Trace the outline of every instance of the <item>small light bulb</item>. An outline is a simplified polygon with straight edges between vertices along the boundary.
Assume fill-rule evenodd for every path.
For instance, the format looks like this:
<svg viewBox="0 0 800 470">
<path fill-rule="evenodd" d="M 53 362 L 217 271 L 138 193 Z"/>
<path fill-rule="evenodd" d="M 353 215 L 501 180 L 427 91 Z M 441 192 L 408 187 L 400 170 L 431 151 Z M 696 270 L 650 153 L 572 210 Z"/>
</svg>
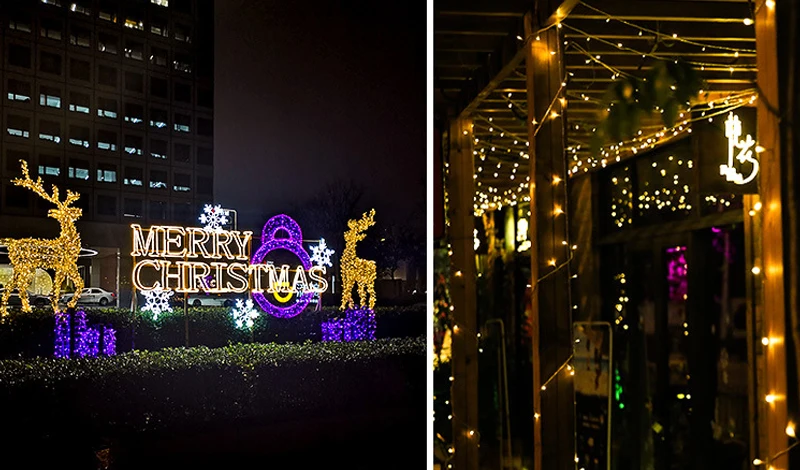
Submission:
<svg viewBox="0 0 800 470">
<path fill-rule="evenodd" d="M 770 339 L 767 337 L 763 337 L 761 341 L 764 346 L 768 346 L 770 343 Z"/>
<path fill-rule="evenodd" d="M 757 458 L 752 461 L 753 465 L 758 466 L 762 465 L 763 463 L 763 461 L 761 459 Z"/>
<path fill-rule="evenodd" d="M 785 431 L 787 436 L 794 438 L 796 438 L 795 429 L 792 423 L 790 422 L 786 427 Z"/>
<path fill-rule="evenodd" d="M 744 25 L 748 26 L 753 24 L 753 20 L 750 18 L 744 18 L 743 21 Z"/>
<path fill-rule="evenodd" d="M 761 270 L 758 266 L 753 266 L 753 269 L 752 267 L 751 272 L 755 275 L 756 275 L 760 274 Z"/>
<path fill-rule="evenodd" d="M 767 396 L 766 394 L 765 400 L 766 402 L 771 404 L 775 402 L 776 398 L 777 397 L 773 394 L 768 394 Z"/>
<path fill-rule="evenodd" d="M 761 210 L 762 206 L 762 203 L 759 201 L 755 203 L 753 207 L 757 211 Z"/>
</svg>

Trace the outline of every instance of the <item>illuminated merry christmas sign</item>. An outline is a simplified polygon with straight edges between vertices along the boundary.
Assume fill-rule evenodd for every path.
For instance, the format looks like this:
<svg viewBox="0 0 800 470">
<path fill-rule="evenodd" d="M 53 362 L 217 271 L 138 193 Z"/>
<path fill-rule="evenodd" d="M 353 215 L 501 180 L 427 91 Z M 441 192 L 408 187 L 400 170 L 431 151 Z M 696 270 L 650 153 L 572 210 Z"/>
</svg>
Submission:
<svg viewBox="0 0 800 470">
<path fill-rule="evenodd" d="M 311 258 L 302 245 L 303 239 L 299 225 L 287 215 L 278 215 L 267 221 L 262 230 L 262 246 L 250 257 L 252 231 L 225 231 L 219 227 L 203 227 L 155 226 L 145 229 L 135 223 L 132 227 L 134 263 L 132 281 L 136 289 L 143 292 L 158 290 L 171 290 L 178 293 L 197 293 L 224 294 L 249 292 L 263 310 L 275 316 L 286 318 L 295 316 L 302 312 L 314 296 L 327 290 L 328 284 L 325 278 L 325 266 L 312 264 Z"/>
</svg>

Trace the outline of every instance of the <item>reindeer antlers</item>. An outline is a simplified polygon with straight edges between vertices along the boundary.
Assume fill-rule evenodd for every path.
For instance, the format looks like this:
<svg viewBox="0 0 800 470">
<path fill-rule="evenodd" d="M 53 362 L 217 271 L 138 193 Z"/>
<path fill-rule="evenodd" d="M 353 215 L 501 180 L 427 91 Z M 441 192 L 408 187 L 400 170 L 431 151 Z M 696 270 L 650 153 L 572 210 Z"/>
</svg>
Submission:
<svg viewBox="0 0 800 470">
<path fill-rule="evenodd" d="M 64 202 L 59 201 L 59 191 L 56 185 L 52 185 L 52 195 L 48 194 L 44 188 L 41 177 L 37 177 L 36 181 L 32 180 L 29 174 L 28 166 L 26 160 L 20 160 L 22 168 L 22 173 L 24 178 L 15 178 L 12 182 L 16 185 L 30 189 L 35 193 L 44 199 L 60 207 L 65 207 L 77 200 L 80 196 L 80 194 L 67 190 L 67 196 Z"/>
</svg>

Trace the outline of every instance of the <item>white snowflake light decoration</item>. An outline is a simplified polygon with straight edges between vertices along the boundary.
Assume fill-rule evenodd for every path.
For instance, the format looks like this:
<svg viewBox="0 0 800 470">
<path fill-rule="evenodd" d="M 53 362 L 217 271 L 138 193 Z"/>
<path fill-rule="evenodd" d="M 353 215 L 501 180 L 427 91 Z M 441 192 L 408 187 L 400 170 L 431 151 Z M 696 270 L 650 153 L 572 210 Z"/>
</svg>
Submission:
<svg viewBox="0 0 800 470">
<path fill-rule="evenodd" d="M 163 313 L 172 313 L 172 308 L 170 305 L 170 299 L 173 294 L 173 290 L 164 290 L 159 287 L 150 291 L 144 292 L 145 304 L 141 309 L 143 311 L 150 311 L 153 315 L 153 320 L 157 320 L 159 315 Z"/>
<path fill-rule="evenodd" d="M 232 311 L 232 315 L 238 329 L 239 328 L 245 328 L 252 329 L 254 325 L 254 319 L 258 317 L 259 313 L 255 309 L 252 299 L 248 299 L 245 301 L 238 299 Z"/>
<path fill-rule="evenodd" d="M 328 249 L 326 243 L 324 239 L 320 239 L 320 241 L 318 245 L 310 247 L 312 252 L 311 261 L 317 266 L 324 266 L 333 267 L 330 259 L 333 254 L 334 254 L 334 250 Z"/>
<path fill-rule="evenodd" d="M 203 211 L 203 214 L 200 215 L 199 220 L 204 226 L 204 230 L 208 231 L 221 232 L 224 225 L 228 223 L 228 211 L 224 209 L 219 205 L 213 206 L 209 204 L 205 204 Z"/>
</svg>

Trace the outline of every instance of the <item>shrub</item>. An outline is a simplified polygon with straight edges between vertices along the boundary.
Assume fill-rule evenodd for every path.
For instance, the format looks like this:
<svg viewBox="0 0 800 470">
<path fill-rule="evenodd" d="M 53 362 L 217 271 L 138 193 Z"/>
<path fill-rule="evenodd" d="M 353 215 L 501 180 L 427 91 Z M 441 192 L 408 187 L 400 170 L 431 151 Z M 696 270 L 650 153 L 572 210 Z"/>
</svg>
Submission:
<svg viewBox="0 0 800 470">
<path fill-rule="evenodd" d="M 355 410 L 366 412 L 390 407 L 424 403 L 426 339 L 422 336 L 417 338 L 385 339 L 365 342 L 284 344 L 238 344 L 214 349 L 206 347 L 169 348 L 158 351 L 134 351 L 107 358 L 71 359 L 38 358 L 0 361 L 0 414 L 5 428 L 21 439 L 35 440 L 47 435 L 93 442 L 103 438 L 147 431 L 179 432 L 232 423 L 243 426 L 249 422 L 286 419 L 314 418 L 332 411 L 339 413 Z"/>
<path fill-rule="evenodd" d="M 321 340 L 321 324 L 333 318 L 342 317 L 343 313 L 332 307 L 325 307 L 318 311 L 309 309 L 296 317 L 288 319 L 275 318 L 263 312 L 255 321 L 252 338 L 249 330 L 236 329 L 230 314 L 230 307 L 189 307 L 188 312 L 189 345 L 215 348 L 242 342 L 275 343 L 296 343 Z M 163 315 L 156 321 L 146 312 L 131 313 L 130 309 L 106 308 L 87 308 L 87 322 L 93 325 L 112 325 L 117 331 L 117 352 L 134 350 L 155 350 L 186 345 L 186 320 L 181 309 L 176 309 L 174 313 Z M 35 309 L 30 313 L 11 311 L 4 321 L 0 322 L 0 358 L 52 356 L 54 346 L 54 320 L 52 309 Z M 377 324 L 376 338 L 407 337 L 425 335 L 427 309 L 423 306 L 375 308 Z"/>
</svg>

